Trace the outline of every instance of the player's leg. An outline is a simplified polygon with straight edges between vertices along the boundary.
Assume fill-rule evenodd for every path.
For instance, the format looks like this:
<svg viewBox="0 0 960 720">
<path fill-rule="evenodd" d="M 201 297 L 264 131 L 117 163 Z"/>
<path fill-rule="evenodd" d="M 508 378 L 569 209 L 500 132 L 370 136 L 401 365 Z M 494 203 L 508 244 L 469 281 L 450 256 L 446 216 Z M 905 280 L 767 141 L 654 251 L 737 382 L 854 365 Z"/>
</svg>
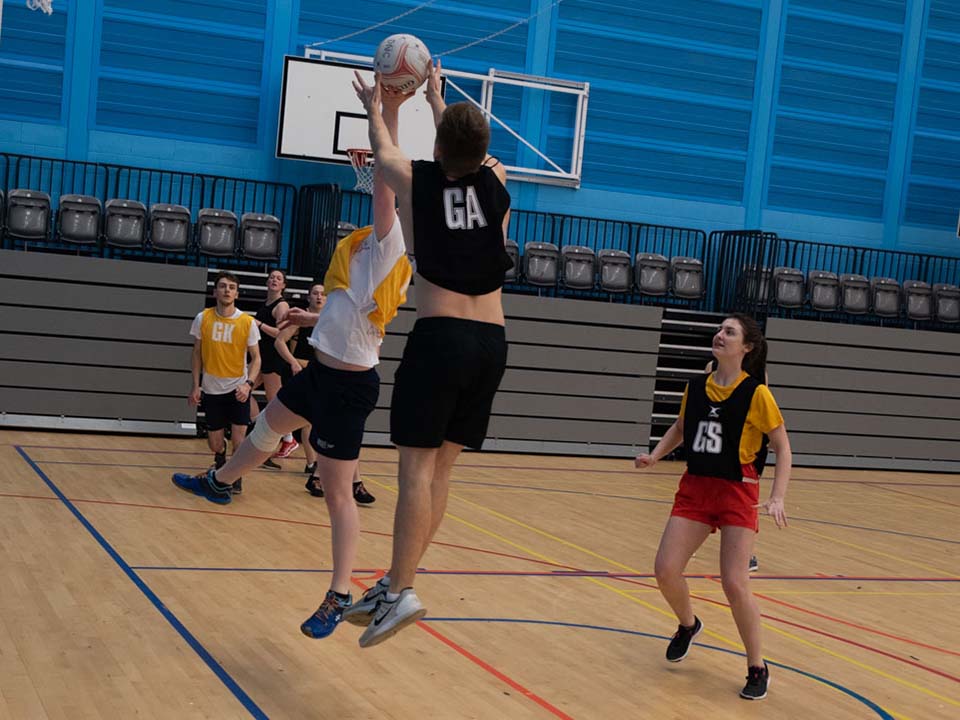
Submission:
<svg viewBox="0 0 960 720">
<path fill-rule="evenodd" d="M 673 663 L 683 659 L 688 652 L 692 641 L 704 626 L 694 613 L 690 599 L 689 587 L 683 573 L 689 560 L 710 534 L 711 525 L 675 515 L 670 517 L 662 535 L 655 561 L 655 575 L 660 591 L 678 618 L 679 626 L 667 649 L 667 659 Z"/>
</svg>

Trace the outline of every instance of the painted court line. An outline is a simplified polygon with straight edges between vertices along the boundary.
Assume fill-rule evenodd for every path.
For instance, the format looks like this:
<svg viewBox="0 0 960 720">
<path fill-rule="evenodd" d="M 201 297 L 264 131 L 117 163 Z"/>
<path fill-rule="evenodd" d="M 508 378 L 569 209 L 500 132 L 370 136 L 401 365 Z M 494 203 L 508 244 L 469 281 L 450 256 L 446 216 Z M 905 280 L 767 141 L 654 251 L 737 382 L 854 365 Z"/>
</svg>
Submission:
<svg viewBox="0 0 960 720">
<path fill-rule="evenodd" d="M 461 622 L 525 624 L 536 625 L 543 625 L 608 632 L 667 641 L 671 638 L 646 632 L 602 626 L 555 621 L 505 618 L 464 618 L 438 617 L 436 618 L 425 618 L 421 623 Z M 769 665 L 793 672 L 840 691 L 868 707 L 884 720 L 893 720 L 893 716 L 876 703 L 848 688 L 828 679 L 783 663 L 768 661 Z M 744 653 L 729 649 L 696 642 L 697 647 L 738 656 L 745 657 Z"/>
<path fill-rule="evenodd" d="M 633 475 L 638 472 L 632 468 L 619 469 L 571 467 L 529 466 L 518 465 L 510 466 L 476 463 L 457 463 L 458 468 L 496 469 L 505 470 L 525 470 L 551 472 L 565 472 L 618 475 Z M 100 452 L 155 454 L 166 454 L 186 456 L 198 456 L 209 457 L 209 452 L 162 450 L 143 448 L 98 448 L 83 446 L 43 445 L 30 445 L 24 444 L 18 446 L 31 449 L 70 450 Z M 960 483 L 936 483 L 926 482 L 918 483 L 902 481 L 872 481 L 793 477 L 791 483 L 831 483 L 836 484 L 898 486 L 960 488 Z M 645 476 L 679 477 L 680 473 L 669 471 L 644 471 Z M 383 464 L 396 465 L 398 460 L 362 459 L 364 464 Z M 628 463 L 630 459 L 624 458 L 623 462 Z"/>
<path fill-rule="evenodd" d="M 159 598 L 77 508 L 46 475 L 21 447 L 15 446 L 16 451 L 81 524 L 114 562 L 154 606 L 163 617 L 204 662 L 224 685 L 254 718 L 267 720 L 267 716 L 205 648 L 164 604 Z"/>
</svg>

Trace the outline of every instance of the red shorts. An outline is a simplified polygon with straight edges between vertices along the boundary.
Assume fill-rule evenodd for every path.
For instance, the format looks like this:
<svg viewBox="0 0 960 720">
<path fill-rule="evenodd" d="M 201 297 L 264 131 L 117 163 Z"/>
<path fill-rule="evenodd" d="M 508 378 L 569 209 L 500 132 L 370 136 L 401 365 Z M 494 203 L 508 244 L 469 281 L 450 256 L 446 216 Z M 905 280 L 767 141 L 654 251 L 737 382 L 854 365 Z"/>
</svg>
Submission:
<svg viewBox="0 0 960 720">
<path fill-rule="evenodd" d="M 743 464 L 744 481 L 738 482 L 709 476 L 695 475 L 685 472 L 681 479 L 672 510 L 671 515 L 685 518 L 711 526 L 713 533 L 718 528 L 729 525 L 748 528 L 757 532 L 759 528 L 758 509 L 753 506 L 759 503 L 759 484 L 754 466 L 750 464 Z"/>
</svg>

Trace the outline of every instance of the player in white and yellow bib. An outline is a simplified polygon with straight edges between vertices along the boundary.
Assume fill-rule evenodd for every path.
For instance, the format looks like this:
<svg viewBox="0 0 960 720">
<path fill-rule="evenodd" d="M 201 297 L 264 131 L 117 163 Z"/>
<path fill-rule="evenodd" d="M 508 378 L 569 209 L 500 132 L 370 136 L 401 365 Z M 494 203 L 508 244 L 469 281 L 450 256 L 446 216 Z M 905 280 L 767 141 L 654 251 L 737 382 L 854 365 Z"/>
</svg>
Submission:
<svg viewBox="0 0 960 720">
<path fill-rule="evenodd" d="M 231 502 L 231 484 L 245 472 L 258 466 L 276 450 L 281 435 L 310 424 L 309 442 L 317 453 L 317 474 L 321 480 L 331 522 L 333 570 L 330 587 L 319 609 L 300 626 L 303 633 L 316 639 L 330 635 L 341 620 L 343 610 L 352 604 L 350 579 L 359 539 L 359 517 L 352 487 L 367 418 L 376 406 L 380 381 L 376 368 L 387 324 L 394 318 L 405 299 L 412 273 L 396 208 L 396 196 L 375 171 L 373 193 L 374 226 L 358 230 L 338 243 L 323 283 L 328 295 L 322 314 L 295 308 L 290 310 L 280 325 L 314 326 L 308 341 L 313 350 L 313 360 L 286 383 L 260 416 L 247 441 L 223 468 L 198 475 L 174 474 L 173 483 L 219 504 Z M 383 116 L 396 142 L 399 108 L 406 96 L 384 96 Z"/>
</svg>

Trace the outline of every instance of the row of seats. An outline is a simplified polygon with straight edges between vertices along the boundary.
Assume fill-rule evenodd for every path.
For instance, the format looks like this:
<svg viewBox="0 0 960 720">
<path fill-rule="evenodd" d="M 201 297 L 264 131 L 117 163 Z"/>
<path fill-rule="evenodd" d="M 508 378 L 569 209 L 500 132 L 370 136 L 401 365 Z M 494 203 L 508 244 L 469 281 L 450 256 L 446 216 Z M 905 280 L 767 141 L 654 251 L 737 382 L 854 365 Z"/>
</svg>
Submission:
<svg viewBox="0 0 960 720">
<path fill-rule="evenodd" d="M 518 243 L 508 239 L 505 248 L 514 261 L 514 267 L 506 273 L 505 282 L 520 282 L 522 278 L 527 284 L 543 287 L 556 287 L 558 283 L 567 288 L 577 290 L 601 290 L 612 293 L 626 293 L 635 290 L 644 295 L 663 296 L 670 294 L 678 298 L 693 300 L 702 298 L 705 293 L 703 262 L 696 258 L 677 256 L 669 260 L 663 255 L 652 253 L 639 253 L 634 257 L 621 250 L 603 249 L 596 253 L 589 247 L 568 245 L 560 249 L 553 243 L 529 242 L 524 245 L 522 259 Z"/>
<path fill-rule="evenodd" d="M 103 206 L 98 198 L 86 195 L 69 194 L 61 196 L 56 214 L 56 239 L 67 246 L 99 246 L 101 242 L 110 247 L 134 250 L 150 249 L 170 253 L 185 253 L 195 248 L 201 255 L 244 258 L 269 261 L 279 258 L 281 247 L 281 222 L 273 215 L 247 212 L 238 220 L 235 213 L 221 209 L 200 209 L 195 226 L 189 208 L 174 204 L 152 204 L 149 209 L 139 201 L 127 199 L 110 199 Z M 46 192 L 13 188 L 5 198 L 0 190 L 0 213 L 5 209 L 5 237 L 26 242 L 48 242 L 50 238 L 51 199 Z"/>
<path fill-rule="evenodd" d="M 769 297 L 772 281 L 773 300 L 779 307 L 787 309 L 801 308 L 808 303 L 811 309 L 820 312 L 842 312 L 855 315 L 872 313 L 880 317 L 898 318 L 904 315 L 911 320 L 935 320 L 947 323 L 960 323 L 960 287 L 945 283 L 931 284 L 920 280 L 907 280 L 901 284 L 894 278 L 877 277 L 870 279 L 858 274 L 841 274 L 820 270 L 811 270 L 806 278 L 800 270 L 787 267 L 763 268 L 758 275 L 754 267 L 746 267 L 741 277 L 743 291 L 748 295 L 764 299 Z"/>
</svg>

